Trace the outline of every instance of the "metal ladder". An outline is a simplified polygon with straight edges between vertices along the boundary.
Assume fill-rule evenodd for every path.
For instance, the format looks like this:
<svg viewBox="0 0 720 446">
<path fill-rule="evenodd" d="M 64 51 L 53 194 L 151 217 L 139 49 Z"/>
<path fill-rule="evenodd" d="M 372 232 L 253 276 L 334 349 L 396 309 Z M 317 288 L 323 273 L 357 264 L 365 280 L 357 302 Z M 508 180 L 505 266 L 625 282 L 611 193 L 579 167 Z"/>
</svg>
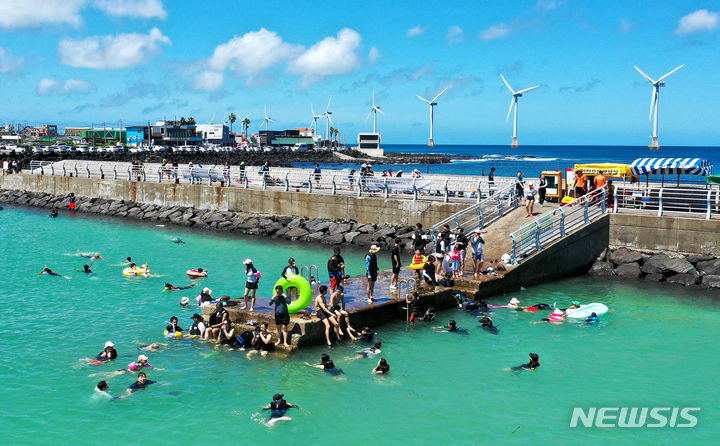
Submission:
<svg viewBox="0 0 720 446">
<path fill-rule="evenodd" d="M 406 295 L 417 289 L 417 281 L 414 279 L 403 279 L 398 282 L 398 293 L 402 299 L 406 299 Z M 406 323 L 409 323 L 410 316 L 409 307 L 407 304 L 402 308 L 406 310 Z M 403 293 L 403 289 L 405 289 L 407 293 Z"/>
<path fill-rule="evenodd" d="M 310 280 L 314 277 L 315 281 L 314 282 L 316 285 L 320 285 L 320 278 L 319 269 L 315 264 L 308 266 L 305 265 L 301 267 L 300 272 L 300 276 L 305 278 L 312 286 L 313 284 L 313 280 Z M 316 271 L 315 276 L 312 275 L 313 268 Z M 307 271 L 307 276 L 306 274 Z"/>
</svg>

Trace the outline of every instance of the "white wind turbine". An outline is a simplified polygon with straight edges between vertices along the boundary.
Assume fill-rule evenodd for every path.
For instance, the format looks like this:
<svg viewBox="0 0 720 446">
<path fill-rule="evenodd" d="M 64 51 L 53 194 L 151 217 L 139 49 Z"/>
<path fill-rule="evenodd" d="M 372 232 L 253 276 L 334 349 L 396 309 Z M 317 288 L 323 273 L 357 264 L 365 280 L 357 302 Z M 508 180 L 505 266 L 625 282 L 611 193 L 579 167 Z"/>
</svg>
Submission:
<svg viewBox="0 0 720 446">
<path fill-rule="evenodd" d="M 512 97 L 509 110 L 506 119 L 507 124 L 510 115 L 514 107 L 514 119 L 513 134 L 512 138 L 511 147 L 518 147 L 517 135 L 518 119 L 518 98 L 522 96 L 522 94 L 526 92 L 534 89 L 539 88 L 539 86 L 535 86 L 528 88 L 515 92 L 511 87 L 502 74 L 499 74 L 507 87 L 510 91 L 513 97 Z"/>
<path fill-rule="evenodd" d="M 376 127 L 377 123 L 377 112 L 384 114 L 379 106 L 376 106 L 375 103 L 374 89 L 373 88 L 372 103 L 372 107 L 366 118 L 366 122 L 372 113 L 373 115 L 373 133 L 377 133 Z"/>
<path fill-rule="evenodd" d="M 654 115 L 653 132 L 651 138 L 651 143 L 649 147 L 652 149 L 659 149 L 658 138 L 658 117 L 659 91 L 660 87 L 664 87 L 665 83 L 662 81 L 671 74 L 684 66 L 684 63 L 661 77 L 656 81 L 652 79 L 636 66 L 633 67 L 652 84 L 653 88 L 651 96 L 649 119 L 653 119 L 653 108 L 654 110 Z"/>
<path fill-rule="evenodd" d="M 265 104 L 264 118 L 260 125 L 260 129 L 264 123 L 265 127 L 265 130 L 268 131 L 268 128 L 269 122 L 274 122 L 274 120 L 268 116 L 267 111 L 267 107 Z"/>
<path fill-rule="evenodd" d="M 317 120 L 323 116 L 322 114 L 320 115 L 316 115 L 314 111 L 313 105 L 311 104 L 312 119 L 311 123 L 311 127 L 312 129 L 314 124 L 314 132 L 317 137 Z"/>
<path fill-rule="evenodd" d="M 430 107 L 430 135 L 428 144 L 429 148 L 434 146 L 434 134 L 433 136 L 434 128 L 434 108 L 437 104 L 436 100 L 446 91 L 447 91 L 449 87 L 443 90 L 435 96 L 432 100 L 428 100 L 416 94 L 417 97 L 428 104 Z"/>
<path fill-rule="evenodd" d="M 322 117 L 322 116 L 326 117 L 326 125 L 325 140 L 329 142 L 329 129 L 331 125 L 334 125 L 330 116 L 332 113 L 329 109 L 331 103 L 332 97 L 333 96 L 330 96 L 326 109 L 326 111 L 319 116 Z"/>
</svg>

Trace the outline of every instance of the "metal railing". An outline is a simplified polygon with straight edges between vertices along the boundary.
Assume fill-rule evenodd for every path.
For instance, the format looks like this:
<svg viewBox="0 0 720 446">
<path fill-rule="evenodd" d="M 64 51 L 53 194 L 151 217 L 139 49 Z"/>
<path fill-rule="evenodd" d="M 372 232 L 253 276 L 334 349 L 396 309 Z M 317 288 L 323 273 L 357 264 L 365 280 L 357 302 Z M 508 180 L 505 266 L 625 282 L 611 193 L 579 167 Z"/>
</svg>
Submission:
<svg viewBox="0 0 720 446">
<path fill-rule="evenodd" d="M 585 225 L 607 213 L 608 209 L 607 202 L 608 193 L 607 186 L 596 189 L 566 205 L 559 208 L 523 226 L 511 234 L 512 246 L 510 255 L 512 264 L 516 264 L 524 258 L 543 249 L 553 241 L 565 237 L 576 229 Z"/>
<path fill-rule="evenodd" d="M 473 176 L 428 174 L 420 177 L 398 177 L 364 176 L 345 170 L 324 169 L 318 176 L 313 169 L 274 167 L 266 172 L 259 172 L 259 166 L 224 166 L 220 165 L 176 167 L 167 164 L 151 163 L 137 166 L 127 162 L 111 162 L 64 160 L 58 162 L 30 161 L 30 173 L 119 180 L 185 183 L 268 190 L 287 191 L 336 195 L 364 196 L 418 200 L 431 200 L 447 202 L 479 202 L 494 192 L 506 189 L 513 180 L 497 178 L 492 185 L 485 177 Z"/>
<path fill-rule="evenodd" d="M 494 221 L 500 218 L 508 212 L 518 207 L 518 199 L 516 189 L 514 183 L 507 183 L 501 189 L 492 191 L 492 195 L 488 195 L 486 198 L 471 206 L 456 213 L 432 226 L 430 231 L 435 243 L 437 243 L 437 237 L 443 226 L 448 225 L 454 226 L 455 229 L 462 227 L 467 235 L 475 229 L 482 229 Z"/>
<path fill-rule="evenodd" d="M 711 188 L 704 189 L 696 188 L 652 188 L 652 187 L 640 189 L 617 186 L 612 197 L 613 213 L 645 213 L 659 216 L 675 214 L 690 217 L 709 219 L 720 214 L 720 190 Z"/>
</svg>

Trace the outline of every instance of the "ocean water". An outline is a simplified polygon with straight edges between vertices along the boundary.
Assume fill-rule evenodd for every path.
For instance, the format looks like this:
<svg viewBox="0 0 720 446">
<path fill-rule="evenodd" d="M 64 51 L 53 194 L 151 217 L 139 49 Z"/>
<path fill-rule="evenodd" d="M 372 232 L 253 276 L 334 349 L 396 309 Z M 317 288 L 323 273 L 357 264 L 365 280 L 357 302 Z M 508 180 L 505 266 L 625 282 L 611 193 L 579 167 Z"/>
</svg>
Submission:
<svg viewBox="0 0 720 446">
<path fill-rule="evenodd" d="M 547 314 L 513 312 L 498 308 L 492 315 L 500 331 L 496 337 L 478 328 L 477 318 L 459 310 L 440 311 L 436 326 L 454 318 L 467 334 L 438 333 L 430 324 L 398 322 L 375 328 L 392 371 L 384 377 L 369 374 L 377 359 L 354 359 L 362 345 L 348 342 L 328 352 L 345 374 L 336 378 L 302 363 L 317 361 L 326 348 L 309 348 L 288 356 L 276 354 L 249 359 L 242 351 L 228 351 L 192 340 L 170 341 L 166 351 L 150 354 L 152 386 L 123 400 L 94 400 L 93 387 L 103 377 L 91 375 L 122 368 L 137 357 L 139 343 L 166 342 L 161 333 L 171 314 L 187 329 L 193 309 L 183 309 L 177 304 L 184 291 L 164 292 L 162 283 L 185 284 L 187 268 L 203 266 L 211 273 L 202 283 L 218 294 L 241 295 L 244 280 L 242 261 L 250 256 L 263 273 L 259 294 L 266 296 L 289 255 L 301 263 L 324 265 L 331 248 L 251 238 L 238 238 L 65 214 L 53 220 L 43 211 L 6 207 L 0 214 L 1 245 L 6 266 L 11 269 L 3 296 L 4 315 L 0 330 L 0 379 L 4 383 L 0 419 L 4 444 L 152 445 L 213 443 L 253 445 L 292 444 L 398 445 L 546 443 L 561 444 L 710 444 L 720 434 L 717 371 L 720 364 L 717 322 L 720 312 L 716 293 L 650 283 L 610 281 L 580 277 L 528 288 L 513 294 L 525 304 L 579 301 L 606 303 L 611 309 L 598 326 L 569 323 L 558 324 L 534 323 Z M 700 407 L 695 428 L 628 429 L 568 428 L 573 407 Z M 278 392 L 301 408 L 290 412 L 293 421 L 267 428 L 261 408 Z M 124 278 L 120 262 L 127 256 L 149 264 L 155 278 Z M 79 360 L 97 355 L 106 340 L 113 340 L 120 355 L 114 363 L 98 367 Z M 100 251 L 105 259 L 95 263 L 92 277 L 75 271 L 85 262 L 71 253 Z M 526 362 L 529 352 L 538 352 L 542 366 L 535 371 L 509 372 L 505 368 Z M 110 392 L 117 396 L 136 379 L 133 374 L 109 378 Z M 362 273 L 362 251 L 344 251 L 349 273 Z M 71 278 L 37 275 L 44 264 Z M 489 299 L 492 304 L 505 304 L 511 295 Z M 170 242 L 178 234 L 188 243 L 180 246 Z"/>
<path fill-rule="evenodd" d="M 491 167 L 496 167 L 496 176 L 514 176 L 521 170 L 526 178 L 538 177 L 542 171 L 563 170 L 578 164 L 611 162 L 629 164 L 635 159 L 647 157 L 682 158 L 702 158 L 710 160 L 720 170 L 720 147 L 695 147 L 687 146 L 671 147 L 662 147 L 660 151 L 652 150 L 645 146 L 524 146 L 512 149 L 507 145 L 438 145 L 431 148 L 424 145 L 411 145 L 389 144 L 384 146 L 385 152 L 415 153 L 419 154 L 436 153 L 450 156 L 452 162 L 448 164 L 430 164 L 390 165 L 374 166 L 376 171 L 391 169 L 409 172 L 416 168 L 425 173 L 468 175 L 487 175 Z M 358 168 L 357 164 L 326 164 L 326 168 Z M 311 163 L 298 163 L 298 166 L 310 167 Z M 689 177 L 684 179 L 693 180 Z"/>
</svg>

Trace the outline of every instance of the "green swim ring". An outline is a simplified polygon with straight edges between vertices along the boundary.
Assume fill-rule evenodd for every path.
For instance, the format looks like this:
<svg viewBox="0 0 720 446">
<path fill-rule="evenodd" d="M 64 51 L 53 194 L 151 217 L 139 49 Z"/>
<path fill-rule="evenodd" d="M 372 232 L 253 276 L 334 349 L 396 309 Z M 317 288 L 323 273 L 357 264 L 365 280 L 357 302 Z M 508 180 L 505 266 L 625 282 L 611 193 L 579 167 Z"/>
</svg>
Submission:
<svg viewBox="0 0 720 446">
<path fill-rule="evenodd" d="M 290 287 L 294 287 L 298 289 L 299 293 L 299 298 L 288 306 L 289 313 L 294 314 L 307 307 L 312 302 L 312 288 L 308 281 L 302 276 L 294 274 L 287 274 L 287 279 L 282 277 L 275 283 L 274 287 L 281 286 L 285 292 Z"/>
</svg>

